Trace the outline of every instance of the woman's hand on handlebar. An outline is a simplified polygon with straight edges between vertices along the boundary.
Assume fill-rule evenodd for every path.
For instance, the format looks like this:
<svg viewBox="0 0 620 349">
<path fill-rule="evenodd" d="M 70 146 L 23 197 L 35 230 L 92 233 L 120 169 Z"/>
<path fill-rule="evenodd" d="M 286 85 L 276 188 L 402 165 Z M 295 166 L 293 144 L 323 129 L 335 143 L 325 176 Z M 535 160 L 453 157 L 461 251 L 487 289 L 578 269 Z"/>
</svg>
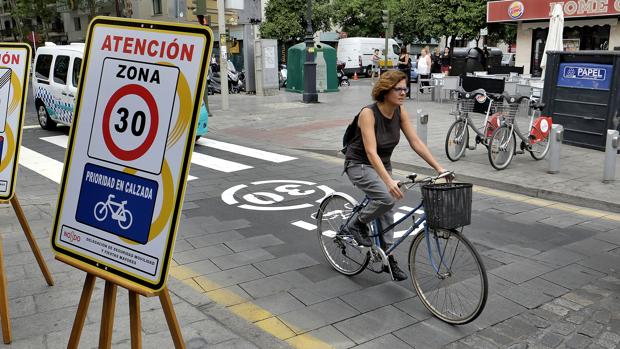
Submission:
<svg viewBox="0 0 620 349">
<path fill-rule="evenodd" d="M 405 198 L 403 192 L 399 189 L 400 182 L 396 180 L 392 179 L 390 179 L 390 181 L 387 185 L 388 190 L 393 197 L 398 200 Z"/>
<path fill-rule="evenodd" d="M 439 175 L 439 178 L 447 180 L 445 181 L 449 183 L 450 183 L 455 180 L 455 174 L 453 171 L 449 171 L 442 168 L 438 171 Z"/>
</svg>

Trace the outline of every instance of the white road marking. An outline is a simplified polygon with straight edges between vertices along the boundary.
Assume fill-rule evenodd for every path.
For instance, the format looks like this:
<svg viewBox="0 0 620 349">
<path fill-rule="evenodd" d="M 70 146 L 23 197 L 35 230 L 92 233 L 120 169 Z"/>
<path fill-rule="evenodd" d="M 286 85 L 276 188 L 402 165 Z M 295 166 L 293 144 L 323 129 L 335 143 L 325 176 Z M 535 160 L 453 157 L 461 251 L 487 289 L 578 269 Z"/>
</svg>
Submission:
<svg viewBox="0 0 620 349">
<path fill-rule="evenodd" d="M 19 164 L 29 169 L 38 173 L 55 182 L 60 183 L 62 177 L 63 163 L 31 150 L 22 146 L 20 150 L 20 155 Z"/>
<path fill-rule="evenodd" d="M 29 129 L 40 128 L 40 125 L 26 125 L 28 126 L 24 126 L 23 129 Z"/>
<path fill-rule="evenodd" d="M 227 173 L 235 172 L 252 168 L 252 166 L 250 166 L 235 162 L 226 160 L 195 152 L 194 152 L 192 156 L 191 162 L 196 165 Z"/>
<path fill-rule="evenodd" d="M 322 232 L 322 235 L 329 238 L 332 238 L 336 236 L 336 232 L 332 230 L 327 230 Z"/>
<path fill-rule="evenodd" d="M 66 135 L 57 135 L 59 136 L 42 137 L 41 139 L 49 143 L 59 146 L 63 148 L 67 148 L 68 144 L 68 136 Z M 191 181 L 196 179 L 199 177 L 191 176 L 193 175 L 188 175 L 188 181 Z"/>
<path fill-rule="evenodd" d="M 267 161 L 269 162 L 280 163 L 293 160 L 297 158 L 270 152 L 256 149 L 238 145 L 204 138 L 200 138 L 196 143 L 196 144 L 212 148 L 230 152 Z"/>
<path fill-rule="evenodd" d="M 316 225 L 308 223 L 304 221 L 298 221 L 291 223 L 296 226 L 306 230 L 311 231 L 315 230 L 317 227 Z"/>
</svg>

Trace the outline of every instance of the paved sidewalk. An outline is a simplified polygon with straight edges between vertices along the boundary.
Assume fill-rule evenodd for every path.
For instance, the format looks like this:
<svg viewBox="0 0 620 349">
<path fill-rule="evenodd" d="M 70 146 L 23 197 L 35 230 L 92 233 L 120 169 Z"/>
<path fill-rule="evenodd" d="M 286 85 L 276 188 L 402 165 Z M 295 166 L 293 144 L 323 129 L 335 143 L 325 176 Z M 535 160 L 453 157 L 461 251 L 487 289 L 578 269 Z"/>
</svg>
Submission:
<svg viewBox="0 0 620 349">
<path fill-rule="evenodd" d="M 534 161 L 529 154 L 517 154 L 507 169 L 498 172 L 489 165 L 486 149 L 482 145 L 475 150 L 467 150 L 466 154 L 459 162 L 451 163 L 445 155 L 444 144 L 447 130 L 455 118 L 449 114 L 454 104 L 449 102 L 441 104 L 429 101 L 429 96 L 425 95 L 422 102 L 407 100 L 406 105 L 415 126 L 417 109 L 421 109 L 430 114 L 428 129 L 428 144 L 433 153 L 445 167 L 455 170 L 461 180 L 527 195 L 613 211 L 620 212 L 620 187 L 617 183 L 607 184 L 602 183 L 604 152 L 565 145 L 561 148 L 561 168 L 559 174 L 547 174 L 548 161 Z M 337 154 L 345 127 L 362 106 L 371 103 L 370 94 L 371 89 L 368 79 L 352 81 L 352 86 L 337 93 L 319 94 L 319 104 L 309 105 L 301 103 L 302 95 L 283 91 L 275 96 L 261 97 L 249 95 L 230 95 L 230 111 L 219 110 L 220 95 L 210 96 L 210 104 L 215 117 L 209 118 L 209 133 L 221 136 L 242 139 L 253 138 L 270 144 L 318 151 L 331 155 Z M 409 150 L 405 140 L 401 137 L 401 143 L 395 151 L 393 158 L 399 168 L 419 172 L 431 170 L 416 154 Z M 620 160 L 615 170 L 620 179 Z M 526 125 L 521 129 L 526 129 L 528 120 L 518 120 Z"/>
</svg>

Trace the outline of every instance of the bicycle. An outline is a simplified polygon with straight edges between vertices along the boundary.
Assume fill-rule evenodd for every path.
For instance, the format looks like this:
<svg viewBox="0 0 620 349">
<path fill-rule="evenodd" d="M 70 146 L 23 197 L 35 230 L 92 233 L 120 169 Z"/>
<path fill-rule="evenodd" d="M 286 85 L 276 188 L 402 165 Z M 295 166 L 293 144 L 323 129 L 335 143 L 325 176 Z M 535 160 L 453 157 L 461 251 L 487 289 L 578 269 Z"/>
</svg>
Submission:
<svg viewBox="0 0 620 349">
<path fill-rule="evenodd" d="M 120 204 L 111 200 L 115 198 L 114 194 L 110 194 L 106 202 L 99 202 L 95 205 L 94 210 L 94 216 L 98 221 L 102 221 L 106 219 L 109 211 L 111 212 L 111 218 L 117 221 L 119 227 L 125 230 L 131 226 L 133 219 L 132 213 L 124 207 L 128 201 L 122 201 Z"/>
<path fill-rule="evenodd" d="M 497 94 L 487 93 L 483 88 L 468 92 L 459 87 L 457 90 L 459 97 L 456 106 L 456 110 L 454 114 L 457 117 L 453 124 L 449 127 L 445 142 L 445 151 L 448 158 L 452 161 L 458 161 L 464 154 L 466 149 L 475 150 L 478 144 L 481 144 L 488 148 L 489 140 L 494 130 L 500 126 L 498 117 L 496 115 L 496 104 L 501 102 L 506 96 Z M 479 128 L 475 126 L 471 116 L 472 113 L 477 113 L 485 115 L 483 126 Z M 469 127 L 476 133 L 475 144 L 469 147 Z M 486 111 L 484 109 L 487 102 Z"/>
<path fill-rule="evenodd" d="M 407 181 L 401 183 L 407 190 L 422 183 L 423 200 L 414 209 L 385 229 L 381 228 L 381 221 L 377 219 L 370 224 L 370 233 L 373 243 L 371 247 L 361 246 L 344 228 L 369 201 L 368 196 L 360 203 L 347 194 L 336 192 L 331 194 L 322 201 L 316 214 L 318 239 L 326 259 L 334 269 L 345 275 L 351 276 L 356 275 L 366 269 L 381 274 L 386 267 L 394 280 L 387 256 L 411 235 L 415 235 L 409 249 L 408 268 L 413 286 L 424 306 L 435 316 L 445 322 L 452 324 L 466 324 L 478 317 L 484 308 L 488 295 L 488 282 L 486 270 L 479 255 L 472 244 L 462 234 L 462 227 L 469 224 L 471 212 L 471 184 L 461 183 L 434 183 L 439 179 L 452 175 L 452 171 L 437 176 L 416 180 L 417 174 L 410 174 Z M 385 251 L 380 247 L 385 244 L 382 236 L 423 208 L 425 212 L 418 218 L 413 217 L 413 225 Z M 460 206 L 462 212 L 457 212 Z"/>
<path fill-rule="evenodd" d="M 504 100 L 508 105 L 507 112 L 502 114 L 501 126 L 494 131 L 490 139 L 488 150 L 488 157 L 491 164 L 496 170 L 503 170 L 511 163 L 512 159 L 515 154 L 522 154 L 527 150 L 534 160 L 543 160 L 550 148 L 549 136 L 552 124 L 552 118 L 547 116 L 542 116 L 541 111 L 545 107 L 544 103 L 540 103 L 531 96 L 517 96 Z M 526 135 L 521 132 L 518 125 L 515 121 L 515 117 L 520 106 L 524 104 L 525 99 L 530 118 L 528 127 L 529 131 Z M 521 141 L 519 151 L 516 150 L 516 140 L 517 136 Z"/>
</svg>

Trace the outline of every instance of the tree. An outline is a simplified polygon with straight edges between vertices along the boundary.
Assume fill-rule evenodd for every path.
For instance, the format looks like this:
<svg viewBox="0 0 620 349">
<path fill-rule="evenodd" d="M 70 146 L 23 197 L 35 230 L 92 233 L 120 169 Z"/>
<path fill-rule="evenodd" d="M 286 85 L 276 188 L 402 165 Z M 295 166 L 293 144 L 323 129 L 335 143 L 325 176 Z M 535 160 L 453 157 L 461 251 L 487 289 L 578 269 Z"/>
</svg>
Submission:
<svg viewBox="0 0 620 349">
<path fill-rule="evenodd" d="M 491 42 L 496 42 L 501 41 L 507 44 L 512 44 L 516 43 L 517 27 L 515 24 L 510 23 L 489 23 L 488 28 L 489 35 L 488 36 L 488 40 Z"/>
<path fill-rule="evenodd" d="M 27 33 L 35 30 L 46 40 L 48 39 L 48 35 L 51 24 L 56 18 L 57 14 L 55 10 L 56 0 L 10 0 L 9 3 L 11 7 L 11 17 L 15 20 L 17 33 L 16 34 L 17 39 L 22 40 Z M 40 22 L 41 26 L 36 26 L 32 23 L 34 19 Z"/>
<path fill-rule="evenodd" d="M 452 37 L 453 42 L 456 37 L 464 39 L 474 39 L 479 35 L 480 29 L 486 27 L 486 0 L 414 0 L 414 5 L 417 9 L 417 25 L 421 27 L 422 36 L 434 37 L 437 38 L 443 36 Z"/>
<path fill-rule="evenodd" d="M 305 36 L 307 23 L 306 18 L 307 0 L 270 0 L 265 9 L 265 20 L 260 27 L 260 33 L 263 38 L 277 39 L 283 42 L 299 41 Z M 314 31 L 322 30 L 327 31 L 331 29 L 331 23 L 330 18 L 331 6 L 328 0 L 312 0 L 312 8 L 313 12 L 312 21 L 312 26 Z"/>
<path fill-rule="evenodd" d="M 382 25 L 382 10 L 385 9 L 380 1 L 372 0 L 334 0 L 332 4 L 332 19 L 334 23 L 342 27 L 342 31 L 347 32 L 348 36 L 354 37 L 358 36 L 363 37 L 380 37 L 385 34 L 385 30 Z"/>
</svg>

